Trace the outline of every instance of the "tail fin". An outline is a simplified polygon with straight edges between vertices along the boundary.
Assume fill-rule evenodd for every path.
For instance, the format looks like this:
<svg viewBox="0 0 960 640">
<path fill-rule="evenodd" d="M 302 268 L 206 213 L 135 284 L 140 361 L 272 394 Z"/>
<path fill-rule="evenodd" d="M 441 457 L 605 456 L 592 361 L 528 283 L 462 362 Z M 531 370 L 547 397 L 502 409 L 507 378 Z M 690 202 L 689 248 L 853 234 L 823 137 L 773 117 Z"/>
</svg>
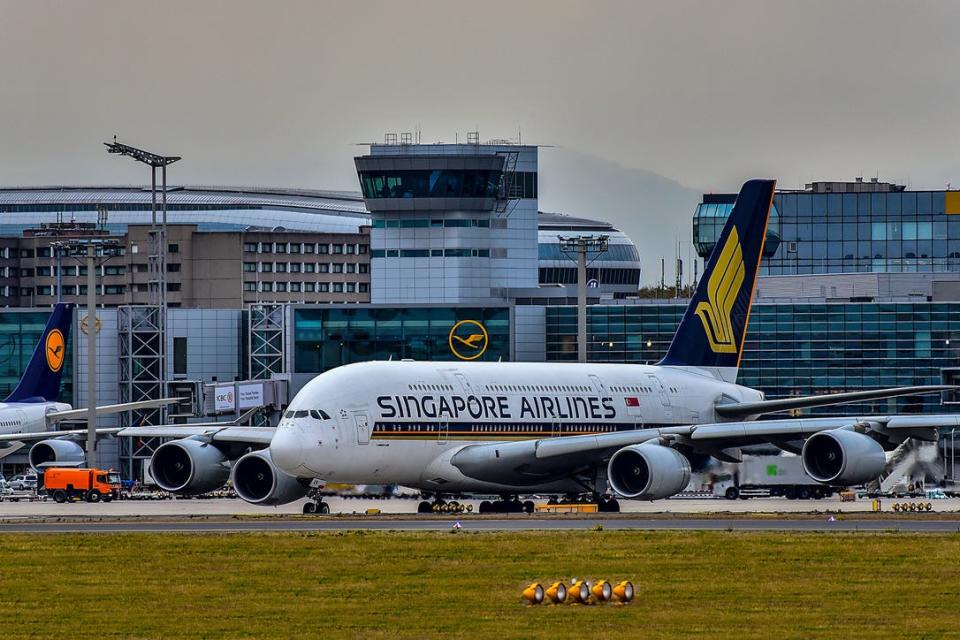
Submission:
<svg viewBox="0 0 960 640">
<path fill-rule="evenodd" d="M 740 359 L 775 188 L 774 180 L 750 180 L 743 185 L 730 215 L 711 254 L 693 297 L 683 317 L 666 356 L 659 364 L 664 365 L 700 367 L 714 370 L 724 380 L 735 381 Z"/>
<path fill-rule="evenodd" d="M 16 389 L 6 398 L 4 402 L 35 402 L 56 401 L 60 391 L 62 372 L 65 364 L 66 348 L 72 322 L 72 313 L 74 305 L 70 303 L 60 303 L 55 306 L 31 359 Z"/>
</svg>

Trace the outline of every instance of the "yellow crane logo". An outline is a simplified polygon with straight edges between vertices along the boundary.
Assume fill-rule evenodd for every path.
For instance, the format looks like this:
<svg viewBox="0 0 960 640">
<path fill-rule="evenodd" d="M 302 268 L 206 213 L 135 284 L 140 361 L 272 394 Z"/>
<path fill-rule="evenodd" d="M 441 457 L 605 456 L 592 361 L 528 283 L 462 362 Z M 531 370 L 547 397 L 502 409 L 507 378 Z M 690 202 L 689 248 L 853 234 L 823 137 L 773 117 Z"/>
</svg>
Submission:
<svg viewBox="0 0 960 640">
<path fill-rule="evenodd" d="M 65 343 L 63 333 L 58 329 L 53 329 L 48 334 L 45 341 L 45 351 L 46 361 L 49 369 L 55 373 L 59 372 L 63 365 L 65 357 Z"/>
<path fill-rule="evenodd" d="M 475 360 L 484 354 L 488 345 L 488 335 L 484 326 L 479 322 L 472 320 L 461 320 L 454 325 L 448 336 L 448 344 L 454 356 L 462 360 Z"/>
<path fill-rule="evenodd" d="M 736 353 L 737 349 L 731 316 L 733 307 L 745 277 L 745 267 L 737 230 L 734 226 L 723 247 L 707 284 L 707 301 L 701 301 L 694 311 L 701 321 L 711 350 L 716 353 Z"/>
</svg>

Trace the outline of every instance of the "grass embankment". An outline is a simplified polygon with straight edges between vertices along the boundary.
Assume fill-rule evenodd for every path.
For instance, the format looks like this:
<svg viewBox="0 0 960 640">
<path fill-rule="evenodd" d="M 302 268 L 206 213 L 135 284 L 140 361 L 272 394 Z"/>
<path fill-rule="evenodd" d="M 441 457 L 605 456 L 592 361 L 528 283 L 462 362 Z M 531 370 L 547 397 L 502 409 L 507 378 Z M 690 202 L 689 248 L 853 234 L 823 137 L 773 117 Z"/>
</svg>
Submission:
<svg viewBox="0 0 960 640">
<path fill-rule="evenodd" d="M 953 601 L 960 581 L 960 535 L 567 531 L 510 533 L 385 533 L 357 532 L 202 535 L 1 535 L 0 545 L 0 638 L 270 638 L 411 638 L 434 637 L 523 638 L 778 638 L 953 637 L 960 629 L 960 610 Z M 524 606 L 518 603 L 520 590 L 529 581 L 574 578 L 633 579 L 639 595 L 631 606 Z"/>
</svg>

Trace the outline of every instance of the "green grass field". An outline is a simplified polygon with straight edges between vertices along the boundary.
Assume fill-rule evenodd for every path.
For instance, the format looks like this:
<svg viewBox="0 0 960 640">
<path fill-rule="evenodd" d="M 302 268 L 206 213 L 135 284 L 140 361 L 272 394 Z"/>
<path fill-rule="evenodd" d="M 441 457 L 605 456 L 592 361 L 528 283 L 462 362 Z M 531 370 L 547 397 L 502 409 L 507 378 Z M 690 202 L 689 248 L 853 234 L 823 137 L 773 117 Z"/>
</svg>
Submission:
<svg viewBox="0 0 960 640">
<path fill-rule="evenodd" d="M 864 638 L 957 636 L 960 632 L 960 611 L 954 598 L 960 584 L 960 535 L 590 531 L 542 533 L 364 533 L 184 535 L 0 535 L 0 638 L 310 638 L 610 638 Z M 638 597 L 630 606 L 523 606 L 518 596 L 525 583 L 575 577 L 633 580 Z"/>
</svg>

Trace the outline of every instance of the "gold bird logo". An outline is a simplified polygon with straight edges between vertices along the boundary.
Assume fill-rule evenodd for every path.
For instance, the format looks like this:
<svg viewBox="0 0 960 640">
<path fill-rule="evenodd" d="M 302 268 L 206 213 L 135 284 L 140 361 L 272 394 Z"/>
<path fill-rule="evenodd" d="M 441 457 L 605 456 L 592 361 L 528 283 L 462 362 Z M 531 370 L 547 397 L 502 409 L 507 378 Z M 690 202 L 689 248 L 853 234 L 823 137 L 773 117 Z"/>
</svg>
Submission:
<svg viewBox="0 0 960 640">
<path fill-rule="evenodd" d="M 695 314 L 700 318 L 711 350 L 716 353 L 736 353 L 737 349 L 731 316 L 733 307 L 745 277 L 745 267 L 737 230 L 734 226 L 721 251 L 707 284 L 707 301 L 700 301 L 695 310 Z"/>
<path fill-rule="evenodd" d="M 488 333 L 481 323 L 473 320 L 461 320 L 454 325 L 448 336 L 448 344 L 454 356 L 462 360 L 473 360 L 481 357 L 488 347 Z M 463 330 L 468 329 L 469 333 Z"/>
<path fill-rule="evenodd" d="M 48 333 L 45 343 L 45 354 L 48 367 L 54 373 L 59 372 L 63 365 L 65 356 L 65 343 L 63 335 L 59 329 L 54 329 Z"/>
</svg>

